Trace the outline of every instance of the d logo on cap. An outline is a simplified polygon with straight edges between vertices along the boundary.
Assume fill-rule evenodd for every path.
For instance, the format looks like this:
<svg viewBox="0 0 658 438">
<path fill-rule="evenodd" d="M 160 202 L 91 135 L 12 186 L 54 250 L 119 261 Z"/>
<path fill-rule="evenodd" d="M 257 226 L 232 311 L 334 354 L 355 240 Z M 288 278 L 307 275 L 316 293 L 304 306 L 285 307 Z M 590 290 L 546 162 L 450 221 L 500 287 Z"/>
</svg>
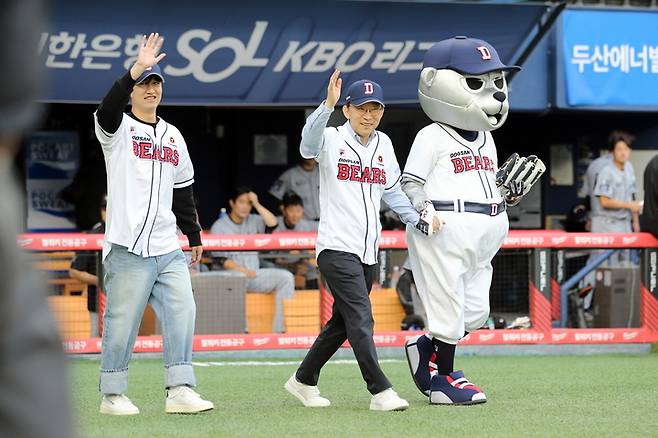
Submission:
<svg viewBox="0 0 658 438">
<path fill-rule="evenodd" d="M 491 60 L 492 58 L 492 56 L 489 50 L 486 46 L 480 46 L 475 49 L 478 50 L 481 56 L 482 60 Z"/>
</svg>

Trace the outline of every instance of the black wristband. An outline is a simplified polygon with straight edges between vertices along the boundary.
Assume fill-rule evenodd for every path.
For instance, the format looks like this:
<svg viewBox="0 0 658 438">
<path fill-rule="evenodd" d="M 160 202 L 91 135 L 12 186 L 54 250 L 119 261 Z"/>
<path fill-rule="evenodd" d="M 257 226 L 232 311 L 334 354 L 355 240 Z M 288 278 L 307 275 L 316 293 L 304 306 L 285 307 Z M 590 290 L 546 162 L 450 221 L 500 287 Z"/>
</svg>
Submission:
<svg viewBox="0 0 658 438">
<path fill-rule="evenodd" d="M 200 246 L 202 246 L 202 242 L 200 232 L 194 232 L 186 235 L 188 239 L 190 248 L 191 247 Z"/>
</svg>

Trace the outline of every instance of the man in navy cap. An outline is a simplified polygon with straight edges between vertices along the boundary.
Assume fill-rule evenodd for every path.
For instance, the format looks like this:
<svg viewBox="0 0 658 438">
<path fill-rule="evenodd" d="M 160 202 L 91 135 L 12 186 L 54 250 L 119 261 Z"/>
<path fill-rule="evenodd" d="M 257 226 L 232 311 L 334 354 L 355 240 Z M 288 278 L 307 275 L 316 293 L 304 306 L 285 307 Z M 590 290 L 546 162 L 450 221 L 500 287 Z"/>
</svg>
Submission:
<svg viewBox="0 0 658 438">
<path fill-rule="evenodd" d="M 399 397 L 379 366 L 373 338 L 373 320 L 369 294 L 377 272 L 376 266 L 381 225 L 379 221 L 380 200 L 384 200 L 401 218 L 403 222 L 417 227 L 427 235 L 433 231 L 434 225 L 421 218 L 399 187 L 400 170 L 391 141 L 387 135 L 377 130 L 384 111 L 384 99 L 381 85 L 369 80 L 355 81 L 348 89 L 342 111 L 348 122 L 337 128 L 325 126 L 341 94 L 340 72 L 336 69 L 329 81 L 326 100 L 309 116 L 303 129 L 300 151 L 303 158 L 317 160 L 320 170 L 320 221 L 316 243 L 316 250 L 318 266 L 334 298 L 333 313 L 298 369 L 285 384 L 286 389 L 308 407 L 325 407 L 330 405 L 329 400 L 320 396 L 317 384 L 321 369 L 347 339 L 350 343 L 371 396 L 370 409 L 378 411 L 405 410 L 409 402 Z"/>
<path fill-rule="evenodd" d="M 106 228 L 103 249 L 104 284 L 107 300 L 104 318 L 100 375 L 101 413 L 109 415 L 135 415 L 140 411 L 126 395 L 128 387 L 128 366 L 144 308 L 150 303 L 162 325 L 166 396 L 165 413 L 196 413 L 213 409 L 213 403 L 204 399 L 192 389 L 196 383 L 192 363 L 192 343 L 196 308 L 186 258 L 180 247 L 176 226 L 187 236 L 192 254 L 192 263 L 198 263 L 202 254 L 200 231 L 192 189 L 194 171 L 185 141 L 177 128 L 156 115 L 161 100 L 163 77 L 158 64 L 165 56 L 160 50 L 164 41 L 157 33 L 142 39 L 136 62 L 111 88 L 94 114 L 95 132 L 102 148 L 106 163 L 108 187 Z M 131 112 L 123 112 L 130 99 Z"/>
</svg>

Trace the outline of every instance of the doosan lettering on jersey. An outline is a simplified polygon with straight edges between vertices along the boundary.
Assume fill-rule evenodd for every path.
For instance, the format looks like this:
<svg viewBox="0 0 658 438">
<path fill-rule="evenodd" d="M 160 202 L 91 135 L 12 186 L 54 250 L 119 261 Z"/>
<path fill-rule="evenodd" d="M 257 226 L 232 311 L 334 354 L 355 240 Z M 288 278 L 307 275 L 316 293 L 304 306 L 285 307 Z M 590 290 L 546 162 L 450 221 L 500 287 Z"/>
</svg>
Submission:
<svg viewBox="0 0 658 438">
<path fill-rule="evenodd" d="M 444 124 L 433 123 L 425 127 L 418 133 L 414 142 L 414 154 L 409 156 L 403 177 L 417 181 L 422 184 L 429 199 L 438 200 L 451 200 L 457 197 L 463 200 L 490 203 L 500 203 L 502 198 L 495 184 L 495 171 L 497 167 L 497 154 L 495 144 L 489 132 L 480 132 L 472 142 L 464 139 L 452 128 Z M 436 143 L 442 147 L 435 147 Z"/>
</svg>

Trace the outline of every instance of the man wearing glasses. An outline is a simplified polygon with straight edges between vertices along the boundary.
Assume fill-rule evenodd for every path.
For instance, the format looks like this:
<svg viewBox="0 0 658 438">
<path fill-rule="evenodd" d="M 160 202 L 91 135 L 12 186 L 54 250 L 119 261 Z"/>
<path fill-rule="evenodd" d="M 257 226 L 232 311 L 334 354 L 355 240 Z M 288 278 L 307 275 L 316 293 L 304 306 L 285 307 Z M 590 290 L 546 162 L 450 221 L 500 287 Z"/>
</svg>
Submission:
<svg viewBox="0 0 658 438">
<path fill-rule="evenodd" d="M 376 130 L 384 112 L 383 90 L 377 83 L 367 80 L 355 81 L 348 89 L 342 111 L 348 122 L 339 127 L 327 127 L 327 123 L 341 94 L 340 72 L 336 69 L 329 81 L 326 100 L 309 116 L 303 129 L 300 151 L 303 158 L 316 160 L 320 169 L 320 220 L 316 245 L 318 266 L 334 298 L 332 318 L 323 329 L 298 369 L 284 387 L 307 407 L 327 407 L 331 402 L 320 395 L 317 385 L 321 369 L 345 341 L 349 339 L 368 390 L 372 395 L 370 410 L 381 411 L 405 410 L 409 405 L 407 401 L 399 397 L 379 365 L 373 338 L 373 320 L 371 306 L 368 296 L 377 273 L 376 265 L 381 227 L 379 216 L 381 198 L 400 216 L 403 222 L 414 225 L 426 235 L 438 227 L 415 210 L 400 188 L 400 170 L 391 141 L 386 134 Z"/>
</svg>

